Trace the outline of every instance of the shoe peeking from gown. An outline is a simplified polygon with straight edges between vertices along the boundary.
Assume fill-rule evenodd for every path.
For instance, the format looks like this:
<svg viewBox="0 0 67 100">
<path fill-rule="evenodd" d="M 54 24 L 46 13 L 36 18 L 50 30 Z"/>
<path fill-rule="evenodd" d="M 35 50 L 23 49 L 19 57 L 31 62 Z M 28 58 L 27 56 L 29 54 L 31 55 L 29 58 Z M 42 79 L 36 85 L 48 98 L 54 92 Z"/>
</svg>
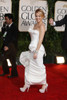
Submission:
<svg viewBox="0 0 67 100">
<path fill-rule="evenodd" d="M 25 84 L 25 86 L 20 88 L 20 89 L 21 92 L 25 92 L 27 90 L 28 93 L 30 86 L 26 86 Z"/>
<path fill-rule="evenodd" d="M 43 92 L 47 91 L 48 85 L 47 83 L 43 89 L 39 89 L 40 94 L 41 93 L 45 93 Z"/>
</svg>

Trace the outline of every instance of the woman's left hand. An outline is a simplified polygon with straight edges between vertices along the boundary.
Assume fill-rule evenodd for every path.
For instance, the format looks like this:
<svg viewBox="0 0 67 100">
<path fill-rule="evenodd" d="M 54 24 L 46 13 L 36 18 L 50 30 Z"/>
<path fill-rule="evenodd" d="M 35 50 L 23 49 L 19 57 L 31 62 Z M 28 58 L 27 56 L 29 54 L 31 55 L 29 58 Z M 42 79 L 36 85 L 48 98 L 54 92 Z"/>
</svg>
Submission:
<svg viewBox="0 0 67 100">
<path fill-rule="evenodd" d="M 37 53 L 34 53 L 33 58 L 36 59 L 37 57 Z"/>
</svg>

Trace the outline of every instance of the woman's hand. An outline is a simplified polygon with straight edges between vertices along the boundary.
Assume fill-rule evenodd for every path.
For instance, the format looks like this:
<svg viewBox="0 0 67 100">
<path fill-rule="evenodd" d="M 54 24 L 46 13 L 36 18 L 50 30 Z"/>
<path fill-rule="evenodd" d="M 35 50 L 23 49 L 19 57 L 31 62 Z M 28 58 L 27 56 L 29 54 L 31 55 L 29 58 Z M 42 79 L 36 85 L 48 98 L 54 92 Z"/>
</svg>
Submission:
<svg viewBox="0 0 67 100">
<path fill-rule="evenodd" d="M 36 59 L 37 57 L 37 53 L 34 53 L 33 58 Z"/>
</svg>

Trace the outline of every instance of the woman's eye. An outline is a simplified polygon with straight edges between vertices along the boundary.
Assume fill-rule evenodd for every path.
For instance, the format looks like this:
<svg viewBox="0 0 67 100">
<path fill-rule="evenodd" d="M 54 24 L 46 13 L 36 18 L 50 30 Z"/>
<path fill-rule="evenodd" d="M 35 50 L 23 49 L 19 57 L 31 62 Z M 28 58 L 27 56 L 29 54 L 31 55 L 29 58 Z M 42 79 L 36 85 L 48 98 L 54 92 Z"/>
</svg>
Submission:
<svg viewBox="0 0 67 100">
<path fill-rule="evenodd" d="M 36 15 L 35 17 L 37 17 Z"/>
</svg>

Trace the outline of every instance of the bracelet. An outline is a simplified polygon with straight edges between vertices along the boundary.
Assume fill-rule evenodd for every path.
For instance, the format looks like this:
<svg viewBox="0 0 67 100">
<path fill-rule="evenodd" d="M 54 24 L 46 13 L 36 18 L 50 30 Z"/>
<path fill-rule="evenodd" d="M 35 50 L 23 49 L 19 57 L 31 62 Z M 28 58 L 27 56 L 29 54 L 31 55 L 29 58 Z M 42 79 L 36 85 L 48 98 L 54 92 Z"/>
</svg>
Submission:
<svg viewBox="0 0 67 100">
<path fill-rule="evenodd" d="M 39 52 L 36 50 L 33 52 L 37 54 Z"/>
</svg>

